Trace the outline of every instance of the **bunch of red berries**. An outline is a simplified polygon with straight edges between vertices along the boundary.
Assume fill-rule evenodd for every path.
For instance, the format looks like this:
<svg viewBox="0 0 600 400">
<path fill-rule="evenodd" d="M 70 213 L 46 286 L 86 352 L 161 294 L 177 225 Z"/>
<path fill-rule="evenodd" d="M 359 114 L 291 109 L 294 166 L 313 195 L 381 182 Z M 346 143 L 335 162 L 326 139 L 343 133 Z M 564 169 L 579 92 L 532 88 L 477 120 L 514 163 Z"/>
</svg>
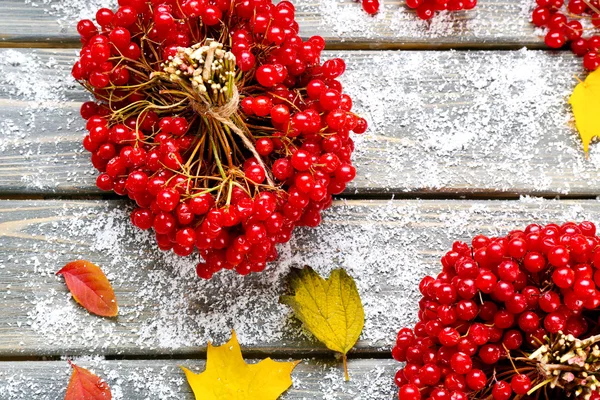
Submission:
<svg viewBox="0 0 600 400">
<path fill-rule="evenodd" d="M 600 15 L 598 12 L 600 8 L 600 4 L 598 0 L 569 0 L 566 6 L 568 13 L 576 19 L 570 19 L 560 11 L 565 4 L 565 0 L 536 0 L 537 6 L 532 13 L 532 21 L 536 26 L 547 28 L 545 39 L 546 45 L 552 48 L 560 48 L 570 42 L 571 51 L 578 56 L 583 56 L 583 63 L 585 68 L 592 71 L 597 69 L 600 65 L 600 36 L 595 35 L 588 38 L 582 38 L 584 29 L 579 19 L 588 18 L 595 27 L 600 27 Z"/>
<path fill-rule="evenodd" d="M 443 11 L 451 11 L 472 10 L 477 4 L 477 0 L 406 0 L 406 6 L 412 9 L 416 9 L 416 13 L 419 18 L 423 20 L 429 20 L 435 16 L 436 12 Z"/>
<path fill-rule="evenodd" d="M 525 229 L 512 231 L 505 237 L 489 238 L 481 235 L 473 238 L 471 246 L 462 242 L 455 242 L 452 249 L 441 258 L 443 270 L 437 277 L 425 277 L 418 286 L 423 297 L 420 301 L 419 319 L 414 328 L 400 330 L 392 354 L 395 359 L 407 363 L 395 376 L 400 400 L 448 400 L 487 399 L 491 400 L 572 398 L 590 400 L 600 400 L 600 349 L 597 343 L 600 339 L 598 321 L 600 301 L 600 237 L 596 236 L 596 226 L 590 222 L 570 223 L 562 225 L 550 224 L 543 226 L 532 224 Z"/>
<path fill-rule="evenodd" d="M 82 143 L 91 154 L 92 163 L 101 173 L 97 179 L 98 188 L 132 198 L 138 205 L 130 216 L 134 225 L 144 230 L 154 228 L 159 248 L 184 256 L 198 250 L 205 261 L 197 266 L 198 275 L 207 279 L 221 269 L 234 269 L 241 274 L 262 271 L 268 262 L 277 258 L 276 244 L 288 241 L 295 226 L 317 226 L 321 219 L 321 213 L 356 175 L 350 158 L 355 146 L 349 132 L 362 133 L 367 129 L 367 122 L 352 112 L 352 101 L 337 79 L 345 70 L 345 62 L 339 58 L 320 63 L 320 55 L 326 43 L 318 35 L 304 42 L 299 36 L 294 7 L 288 0 L 273 4 L 271 0 L 119 0 L 119 10 L 100 9 L 96 16 L 97 26 L 90 20 L 80 20 L 78 27 L 83 47 L 71 74 L 99 101 L 85 103 L 80 110 L 88 131 Z"/>
</svg>

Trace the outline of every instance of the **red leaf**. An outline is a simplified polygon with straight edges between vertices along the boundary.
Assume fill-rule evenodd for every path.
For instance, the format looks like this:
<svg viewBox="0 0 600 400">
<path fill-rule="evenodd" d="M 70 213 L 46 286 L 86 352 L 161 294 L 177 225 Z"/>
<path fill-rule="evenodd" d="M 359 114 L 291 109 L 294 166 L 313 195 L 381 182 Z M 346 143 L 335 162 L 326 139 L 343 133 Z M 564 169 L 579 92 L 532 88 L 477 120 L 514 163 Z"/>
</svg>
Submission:
<svg viewBox="0 0 600 400">
<path fill-rule="evenodd" d="M 67 389 L 65 400 L 112 400 L 112 395 L 110 389 L 107 383 L 97 376 L 88 371 L 88 370 L 78 366 L 69 361 L 70 365 L 72 366 L 73 370 Z"/>
<path fill-rule="evenodd" d="M 116 298 L 113 289 L 105 275 L 99 267 L 92 263 L 84 260 L 78 260 L 67 264 L 55 274 L 64 276 L 66 284 L 74 299 L 90 312 L 100 316 L 113 317 L 117 315 L 118 309 Z"/>
</svg>

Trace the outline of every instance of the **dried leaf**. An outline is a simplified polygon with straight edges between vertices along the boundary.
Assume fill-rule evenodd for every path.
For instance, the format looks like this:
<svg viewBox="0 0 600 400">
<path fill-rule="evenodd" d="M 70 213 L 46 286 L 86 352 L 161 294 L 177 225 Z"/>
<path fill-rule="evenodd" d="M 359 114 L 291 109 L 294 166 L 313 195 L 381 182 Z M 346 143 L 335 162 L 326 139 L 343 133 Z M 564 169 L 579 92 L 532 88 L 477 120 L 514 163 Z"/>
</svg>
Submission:
<svg viewBox="0 0 600 400">
<path fill-rule="evenodd" d="M 572 105 L 577 129 L 583 142 L 584 150 L 587 158 L 590 143 L 593 138 L 600 135 L 600 68 L 588 75 L 584 82 L 580 82 L 575 88 L 568 102 Z"/>
<path fill-rule="evenodd" d="M 69 362 L 73 369 L 73 372 L 68 385 L 65 400 L 112 400 L 112 395 L 109 387 L 106 382 L 86 369 Z"/>
<path fill-rule="evenodd" d="M 269 358 L 263 360 L 255 364 L 245 364 L 235 332 L 232 332 L 232 337 L 227 343 L 221 346 L 215 347 L 208 343 L 206 368 L 204 372 L 196 374 L 182 366 L 187 379 L 197 400 L 220 400 L 224 399 L 231 400 L 275 400 L 292 385 L 291 372 L 300 361 L 284 362 L 276 362 Z"/>
<path fill-rule="evenodd" d="M 335 269 L 330 275 L 329 279 L 325 280 L 309 267 L 292 273 L 290 285 L 294 291 L 294 296 L 281 296 L 281 302 L 291 306 L 296 316 L 314 336 L 332 350 L 343 354 L 345 377 L 349 381 L 346 354 L 355 344 L 364 328 L 364 309 L 354 280 L 348 275 L 344 269 Z"/>
<path fill-rule="evenodd" d="M 105 275 L 99 267 L 92 263 L 84 260 L 78 260 L 67 264 L 55 274 L 64 276 L 66 284 L 74 299 L 91 313 L 101 316 L 108 317 L 115 317 L 118 313 L 118 307 L 115 295 L 113 289 Z"/>
</svg>

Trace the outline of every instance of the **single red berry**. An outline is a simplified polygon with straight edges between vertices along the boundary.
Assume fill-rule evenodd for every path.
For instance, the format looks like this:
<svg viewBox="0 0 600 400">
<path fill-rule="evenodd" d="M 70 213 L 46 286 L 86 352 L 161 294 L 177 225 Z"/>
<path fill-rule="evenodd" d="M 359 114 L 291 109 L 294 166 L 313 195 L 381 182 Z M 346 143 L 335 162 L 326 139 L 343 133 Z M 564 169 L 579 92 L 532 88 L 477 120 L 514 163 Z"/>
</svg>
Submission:
<svg viewBox="0 0 600 400">
<path fill-rule="evenodd" d="M 492 392 L 493 400 L 508 400 L 512 397 L 512 392 L 511 385 L 504 381 L 497 381 L 494 385 Z"/>
<path fill-rule="evenodd" d="M 523 374 L 513 376 L 510 385 L 515 394 L 520 395 L 525 395 L 531 388 L 531 381 L 528 376 Z"/>
<path fill-rule="evenodd" d="M 164 189 L 157 194 L 156 199 L 156 203 L 158 207 L 162 210 L 167 212 L 174 210 L 177 205 L 179 204 L 180 196 L 178 191 L 171 189 Z"/>
<path fill-rule="evenodd" d="M 400 399 L 405 400 L 421 400 L 421 397 L 419 389 L 416 385 L 412 384 L 406 384 L 400 388 L 399 397 Z"/>
<path fill-rule="evenodd" d="M 377 13 L 379 9 L 379 1 L 377 0 L 362 0 L 362 6 L 364 11 L 371 15 L 373 15 Z"/>
<path fill-rule="evenodd" d="M 466 354 L 461 352 L 456 352 L 452 357 L 450 362 L 451 364 L 452 370 L 461 375 L 465 374 L 471 370 L 473 365 L 472 360 L 470 356 Z"/>
<path fill-rule="evenodd" d="M 550 18 L 551 14 L 549 10 L 546 8 L 540 7 L 538 7 L 533 10 L 532 15 L 532 21 L 536 26 L 540 27 L 545 26 L 548 22 Z"/>
<path fill-rule="evenodd" d="M 467 373 L 466 379 L 467 385 L 471 390 L 477 391 L 482 389 L 486 386 L 487 378 L 485 373 L 481 370 L 477 369 L 473 369 Z"/>
<path fill-rule="evenodd" d="M 552 48 L 558 49 L 565 45 L 567 39 L 564 33 L 559 29 L 556 28 L 549 30 L 545 37 L 545 41 L 546 45 Z"/>
</svg>

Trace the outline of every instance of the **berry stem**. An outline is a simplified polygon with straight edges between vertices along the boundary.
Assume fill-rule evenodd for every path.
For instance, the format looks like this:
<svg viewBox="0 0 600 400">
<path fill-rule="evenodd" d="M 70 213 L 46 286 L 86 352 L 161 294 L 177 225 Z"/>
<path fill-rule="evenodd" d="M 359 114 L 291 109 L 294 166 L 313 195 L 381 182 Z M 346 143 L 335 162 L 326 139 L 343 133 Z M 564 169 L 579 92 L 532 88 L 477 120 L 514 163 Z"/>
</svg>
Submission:
<svg viewBox="0 0 600 400">
<path fill-rule="evenodd" d="M 554 378 L 549 378 L 551 379 L 547 379 L 541 382 L 535 386 L 527 392 L 527 395 L 530 395 L 554 380 Z"/>
<path fill-rule="evenodd" d="M 214 155 L 217 166 L 223 179 L 226 179 L 227 177 L 224 170 L 220 160 L 216 146 L 212 135 L 209 135 L 210 144 Z"/>
<path fill-rule="evenodd" d="M 583 0 L 585 4 L 597 14 L 600 14 L 600 10 L 593 4 L 588 0 Z"/>
</svg>

